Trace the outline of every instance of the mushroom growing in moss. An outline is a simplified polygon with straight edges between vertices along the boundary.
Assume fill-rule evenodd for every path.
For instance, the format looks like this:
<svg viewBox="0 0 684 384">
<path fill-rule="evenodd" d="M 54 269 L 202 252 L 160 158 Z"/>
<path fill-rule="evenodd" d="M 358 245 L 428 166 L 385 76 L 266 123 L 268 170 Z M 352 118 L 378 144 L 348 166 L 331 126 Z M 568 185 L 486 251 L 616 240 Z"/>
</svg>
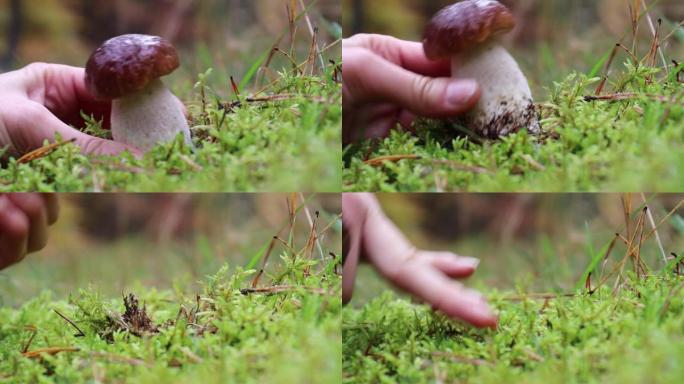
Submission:
<svg viewBox="0 0 684 384">
<path fill-rule="evenodd" d="M 111 129 L 114 140 L 147 151 L 159 143 L 171 141 L 181 132 L 187 145 L 192 145 L 188 124 L 178 100 L 164 85 L 159 78 L 174 71 L 179 65 L 178 55 L 174 47 L 167 41 L 161 37 L 133 34 L 129 34 L 112 38 L 101 45 L 91 56 L 86 66 L 86 84 L 90 92 L 99 100 L 112 100 Z"/>
<path fill-rule="evenodd" d="M 525 129 L 536 135 L 540 132 L 539 116 L 535 108 L 529 84 L 514 58 L 499 43 L 497 37 L 510 31 L 515 27 L 514 16 L 507 7 L 494 0 L 465 0 L 446 7 L 437 13 L 427 25 L 424 35 L 423 45 L 426 56 L 432 60 L 450 59 L 452 64 L 452 77 L 474 79 L 480 84 L 482 95 L 476 107 L 462 118 L 466 127 L 483 137 L 494 139 Z"/>
</svg>

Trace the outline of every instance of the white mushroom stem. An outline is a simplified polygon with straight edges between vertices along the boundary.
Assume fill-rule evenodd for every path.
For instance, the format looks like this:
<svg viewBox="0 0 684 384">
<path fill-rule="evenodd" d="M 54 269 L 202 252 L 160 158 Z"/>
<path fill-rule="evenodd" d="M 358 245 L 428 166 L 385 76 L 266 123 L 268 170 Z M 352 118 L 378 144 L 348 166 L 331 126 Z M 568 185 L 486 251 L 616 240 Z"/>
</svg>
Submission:
<svg viewBox="0 0 684 384">
<path fill-rule="evenodd" d="M 535 110 L 531 91 L 526 78 L 513 57 L 499 44 L 493 42 L 472 51 L 457 55 L 452 60 L 452 77 L 474 79 L 480 84 L 482 94 L 479 102 L 473 110 L 464 118 L 468 128 L 487 138 L 496 138 L 525 129 L 534 134 L 538 134 L 540 130 L 538 115 Z"/>
<path fill-rule="evenodd" d="M 115 141 L 130 145 L 144 151 L 148 151 L 159 143 L 172 141 L 179 133 L 183 134 L 186 144 L 192 146 L 188 124 L 178 100 L 164 85 L 161 80 L 157 79 L 152 82 L 142 91 L 114 100 L 112 105 L 111 124 L 112 135 Z"/>
</svg>

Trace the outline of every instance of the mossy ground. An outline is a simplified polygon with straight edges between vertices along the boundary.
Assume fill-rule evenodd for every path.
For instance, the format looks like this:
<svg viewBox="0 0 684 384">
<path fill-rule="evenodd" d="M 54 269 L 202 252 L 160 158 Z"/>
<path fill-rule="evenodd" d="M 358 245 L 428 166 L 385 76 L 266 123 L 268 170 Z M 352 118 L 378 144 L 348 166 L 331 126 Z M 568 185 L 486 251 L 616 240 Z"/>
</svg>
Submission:
<svg viewBox="0 0 684 384">
<path fill-rule="evenodd" d="M 584 235 L 571 225 L 551 238 L 541 233 L 539 239 L 522 239 L 502 246 L 490 238 L 478 240 L 480 252 L 466 254 L 483 255 L 480 269 L 466 285 L 482 291 L 499 315 L 499 324 L 496 330 L 479 330 L 447 318 L 430 308 L 392 291 L 366 268 L 359 268 L 356 302 L 342 310 L 343 356 L 343 382 L 354 383 L 505 383 L 667 383 L 680 381 L 684 371 L 681 361 L 684 357 L 684 276 L 683 257 L 668 252 L 681 249 L 682 219 L 678 212 L 683 202 L 676 196 L 671 202 L 680 201 L 672 210 L 661 210 L 655 198 L 648 200 L 661 238 L 656 240 L 643 200 L 634 200 L 627 194 L 622 197 L 623 212 L 615 211 L 615 217 L 624 216 L 625 224 L 613 232 L 586 216 Z M 565 200 L 565 214 L 555 215 L 560 229 L 582 205 Z M 600 238 L 601 247 L 593 242 Z"/>
<path fill-rule="evenodd" d="M 459 382 L 499 383 L 506 382 L 545 383 L 677 383 L 684 374 L 684 366 L 680 363 L 684 355 L 684 293 L 681 288 L 684 281 L 681 277 L 655 276 L 632 284 L 632 288 L 613 296 L 608 288 L 590 294 L 582 293 L 570 298 L 562 297 L 540 300 L 527 298 L 520 302 L 505 300 L 509 293 L 487 292 L 499 313 L 500 324 L 497 330 L 480 331 L 449 321 L 422 305 L 417 305 L 388 293 L 374 300 L 361 309 L 344 308 L 343 313 L 343 356 L 344 382 L 357 383 L 397 382 L 410 383 Z"/>
<path fill-rule="evenodd" d="M 668 76 L 663 70 L 629 62 L 608 81 L 603 94 L 622 95 L 611 100 L 586 100 L 585 96 L 593 96 L 601 80 L 594 69 L 588 75 L 575 73 L 554 85 L 549 94 L 548 101 L 540 104 L 544 135 L 536 138 L 524 132 L 509 136 L 499 141 L 483 141 L 461 134 L 463 130 L 446 122 L 420 121 L 416 124 L 417 135 L 396 130 L 388 138 L 373 142 L 369 141 L 346 149 L 344 155 L 343 190 L 348 191 L 435 191 L 510 192 L 627 191 L 681 191 L 684 187 L 684 179 L 679 166 L 684 159 L 684 91 L 679 74 L 683 66 L 670 67 Z M 386 155 L 391 159 L 380 162 Z"/>
<path fill-rule="evenodd" d="M 341 162 L 340 131 L 342 114 L 341 107 L 341 85 L 334 79 L 336 68 L 332 64 L 321 76 L 284 75 L 255 100 L 240 96 L 239 102 L 232 100 L 219 100 L 205 81 L 208 73 L 202 74 L 195 88 L 194 98 L 188 107 L 195 150 L 191 150 L 180 141 L 157 146 L 142 159 L 138 159 L 127 153 L 120 156 L 96 157 L 81 155 L 78 147 L 71 144 L 65 145 L 41 158 L 25 163 L 12 159 L 0 169 L 0 191 L 128 191 L 132 192 L 163 191 L 214 192 L 268 190 L 273 192 L 284 191 L 339 191 L 341 180 Z M 99 122 L 87 118 L 85 132 L 106 137 L 109 133 L 101 129 Z"/>
<path fill-rule="evenodd" d="M 105 299 L 93 288 L 82 290 L 68 300 L 55 300 L 48 291 L 18 308 L 0 308 L 3 320 L 0 331 L 0 382 L 16 383 L 37 382 L 139 382 L 143 383 L 174 382 L 199 382 L 214 383 L 237 382 L 314 382 L 327 383 L 339 381 L 341 359 L 340 310 L 340 279 L 329 267 L 323 272 L 304 277 L 302 273 L 291 270 L 283 275 L 279 283 L 289 287 L 285 292 L 265 293 L 242 293 L 239 289 L 248 285 L 247 274 L 239 269 L 230 274 L 226 267 L 208 279 L 202 292 L 196 294 L 179 292 L 147 290 L 138 297 L 158 331 L 137 335 L 133 326 L 115 326 L 110 317 L 124 312 L 122 298 Z M 57 311 L 72 320 L 85 335 L 76 337 L 79 332 L 58 315 Z M 61 351 L 52 355 L 48 352 L 52 347 Z"/>
<path fill-rule="evenodd" d="M 60 383 L 105 382 L 159 383 L 294 382 L 324 383 L 339 382 L 341 369 L 341 281 L 339 259 L 341 244 L 341 224 L 338 214 L 324 210 L 321 200 L 313 198 L 302 199 L 310 210 L 319 210 L 315 237 L 304 215 L 304 203 L 288 205 L 293 212 L 282 217 L 280 232 L 247 214 L 237 218 L 239 199 L 229 205 L 221 205 L 216 199 L 202 195 L 197 202 L 208 214 L 215 231 L 197 233 L 186 241 L 176 240 L 159 244 L 138 234 L 124 237 L 115 242 L 99 242 L 78 232 L 74 206 L 65 203 L 62 217 L 53 229 L 47 252 L 29 256 L 23 262 L 0 273 L 0 383 Z M 123 298 L 134 293 L 140 305 L 126 309 Z M 225 211 L 231 211 L 234 224 L 226 218 Z M 272 239 L 277 232 L 283 242 Z"/>
</svg>

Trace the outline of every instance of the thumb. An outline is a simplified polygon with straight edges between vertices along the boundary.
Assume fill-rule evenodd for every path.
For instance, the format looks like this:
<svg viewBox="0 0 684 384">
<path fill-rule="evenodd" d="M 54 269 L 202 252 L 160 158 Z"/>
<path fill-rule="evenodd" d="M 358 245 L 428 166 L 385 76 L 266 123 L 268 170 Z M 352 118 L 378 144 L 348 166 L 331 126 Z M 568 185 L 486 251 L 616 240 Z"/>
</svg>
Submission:
<svg viewBox="0 0 684 384">
<path fill-rule="evenodd" d="M 362 65 L 355 71 L 352 65 L 351 72 L 352 79 L 351 86 L 358 85 L 359 91 L 358 98 L 376 101 L 390 101 L 403 108 L 421 116 L 440 118 L 454 116 L 465 112 L 472 108 L 478 101 L 481 93 L 479 86 L 474 80 L 426 77 L 407 70 L 367 51 L 368 55 L 363 53 L 364 59 L 357 61 Z"/>
<path fill-rule="evenodd" d="M 80 147 L 82 152 L 86 154 L 99 155 L 116 155 L 121 153 L 127 151 L 138 157 L 142 156 L 142 152 L 136 148 L 117 142 L 91 136 L 71 127 L 60 120 L 55 116 L 46 108 L 41 106 L 42 110 L 37 116 L 33 116 L 34 126 L 21 131 L 30 131 L 30 137 L 27 141 L 28 146 L 32 148 L 39 148 L 45 140 L 53 141 L 56 133 L 60 135 L 63 140 L 75 140 L 75 143 Z"/>
</svg>

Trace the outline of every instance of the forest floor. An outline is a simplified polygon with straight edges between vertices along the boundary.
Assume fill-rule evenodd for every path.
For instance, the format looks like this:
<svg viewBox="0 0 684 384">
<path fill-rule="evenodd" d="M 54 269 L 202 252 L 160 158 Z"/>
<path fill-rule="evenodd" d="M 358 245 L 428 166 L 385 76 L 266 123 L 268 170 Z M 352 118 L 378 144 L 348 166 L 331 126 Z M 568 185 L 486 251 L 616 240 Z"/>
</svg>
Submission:
<svg viewBox="0 0 684 384">
<path fill-rule="evenodd" d="M 495 383 L 508 382 L 543 383 L 666 383 L 677 382 L 684 374 L 681 360 L 684 356 L 684 291 L 684 281 L 681 276 L 654 276 L 640 281 L 631 280 L 630 287 L 613 296 L 609 288 L 597 290 L 591 294 L 579 292 L 569 298 L 560 294 L 539 298 L 522 293 L 490 291 L 486 293 L 499 315 L 499 327 L 495 330 L 478 330 L 453 322 L 435 313 L 427 306 L 414 304 L 389 292 L 373 300 L 361 309 L 344 308 L 343 313 L 343 357 L 344 382 L 353 383 L 399 382 L 408 383 L 459 382 Z"/>
<path fill-rule="evenodd" d="M 79 147 L 69 143 L 53 149 L 49 146 L 23 158 L 12 158 L 0 170 L 0 191 L 46 191 L 69 192 L 75 191 L 182 192 L 215 192 L 268 190 L 273 192 L 284 191 L 338 191 L 341 180 L 341 159 L 340 134 L 342 114 L 341 107 L 341 86 L 335 78 L 336 66 L 330 66 L 321 76 L 301 75 L 283 75 L 264 92 L 256 95 L 238 97 L 233 101 L 216 100 L 204 80 L 209 73 L 201 75 L 196 87 L 195 98 L 189 105 L 191 132 L 195 149 L 191 149 L 180 140 L 165 144 L 160 144 L 139 160 L 127 152 L 119 156 L 95 157 L 80 154 Z M 110 132 L 102 129 L 100 122 L 87 118 L 84 132 L 109 139 Z"/>
<path fill-rule="evenodd" d="M 339 249 L 339 215 L 321 214 L 321 224 L 295 223 L 295 216 L 304 214 L 303 206 L 290 205 L 290 216 L 277 237 L 245 234 L 244 246 L 234 244 L 223 252 L 209 240 L 197 242 L 197 260 L 182 252 L 175 256 L 171 245 L 143 248 L 141 240 L 127 239 L 107 252 L 102 244 L 88 249 L 104 249 L 98 255 L 79 250 L 56 256 L 61 261 L 27 260 L 0 275 L 0 383 L 128 382 L 134 383 L 185 382 L 221 383 L 232 382 L 257 383 L 288 383 L 297 382 L 326 383 L 339 382 L 341 369 L 341 283 Z M 130 255 L 119 255 L 123 249 Z"/>
<path fill-rule="evenodd" d="M 537 136 L 523 132 L 495 141 L 483 139 L 454 122 L 420 119 L 414 125 L 415 134 L 397 129 L 386 139 L 370 140 L 344 148 L 343 190 L 348 191 L 377 191 L 390 192 L 441 191 L 504 192 L 632 191 L 643 190 L 666 192 L 681 191 L 684 187 L 684 176 L 678 169 L 684 158 L 684 65 L 670 63 L 666 70 L 653 48 L 642 60 L 637 52 L 627 51 L 626 59 L 619 69 L 618 59 L 627 48 L 622 46 L 613 48 L 593 64 L 587 73 L 575 72 L 560 78 L 548 86 L 548 95 L 537 105 L 541 118 L 542 134 Z"/>
<path fill-rule="evenodd" d="M 481 290 L 500 318 L 497 329 L 480 330 L 446 317 L 377 282 L 378 278 L 359 270 L 359 293 L 356 302 L 342 310 L 343 356 L 343 383 L 403 382 L 407 383 L 464 382 L 492 383 L 511 382 L 538 383 L 665 383 L 678 381 L 684 374 L 684 367 L 680 363 L 684 355 L 684 258 L 669 250 L 684 231 L 681 218 L 677 213 L 684 201 L 651 225 L 647 205 L 633 204 L 630 197 L 623 198 L 625 224 L 598 248 L 593 247 L 592 234 L 611 236 L 611 231 L 587 228 L 582 244 L 567 257 L 560 250 L 571 242 L 568 238 L 577 235 L 559 234 L 555 245 L 545 240 L 529 249 L 521 248 L 523 243 L 502 247 L 495 263 L 484 260 L 480 268 L 487 278 L 466 284 Z M 678 234 L 663 245 L 656 233 L 669 233 L 668 226 Z M 493 256 L 497 254 L 491 243 L 485 247 Z"/>
</svg>

